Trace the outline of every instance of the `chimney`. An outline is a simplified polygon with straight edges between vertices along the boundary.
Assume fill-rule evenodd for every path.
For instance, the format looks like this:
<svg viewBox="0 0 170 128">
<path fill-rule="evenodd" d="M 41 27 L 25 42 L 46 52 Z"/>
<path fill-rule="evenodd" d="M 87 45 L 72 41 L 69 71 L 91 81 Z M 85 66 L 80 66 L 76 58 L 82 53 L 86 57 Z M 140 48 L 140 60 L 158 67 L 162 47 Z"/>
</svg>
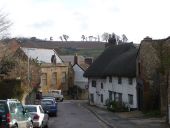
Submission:
<svg viewBox="0 0 170 128">
<path fill-rule="evenodd" d="M 90 57 L 86 58 L 85 59 L 85 63 L 89 65 L 91 65 L 93 63 L 93 59 Z"/>
<path fill-rule="evenodd" d="M 78 64 L 78 59 L 77 52 L 74 57 L 74 64 Z"/>
</svg>

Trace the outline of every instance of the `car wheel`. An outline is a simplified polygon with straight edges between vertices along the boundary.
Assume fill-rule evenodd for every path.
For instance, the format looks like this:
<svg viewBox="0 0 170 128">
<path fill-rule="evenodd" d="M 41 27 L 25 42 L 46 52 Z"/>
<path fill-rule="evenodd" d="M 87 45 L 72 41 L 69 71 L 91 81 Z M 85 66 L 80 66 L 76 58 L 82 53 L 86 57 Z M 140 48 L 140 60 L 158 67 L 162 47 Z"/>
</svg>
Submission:
<svg viewBox="0 0 170 128">
<path fill-rule="evenodd" d="M 18 128 L 18 125 L 16 123 L 13 128 Z"/>
<path fill-rule="evenodd" d="M 61 99 L 60 102 L 63 102 L 63 99 Z"/>
</svg>

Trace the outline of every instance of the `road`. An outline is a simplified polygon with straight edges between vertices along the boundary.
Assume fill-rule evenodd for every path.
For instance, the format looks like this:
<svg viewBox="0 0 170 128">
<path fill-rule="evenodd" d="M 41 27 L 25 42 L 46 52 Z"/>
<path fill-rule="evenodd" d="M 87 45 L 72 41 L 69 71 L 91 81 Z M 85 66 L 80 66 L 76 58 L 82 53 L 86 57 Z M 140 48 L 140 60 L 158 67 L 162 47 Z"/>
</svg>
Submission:
<svg viewBox="0 0 170 128">
<path fill-rule="evenodd" d="M 58 103 L 58 116 L 56 117 L 50 117 L 49 124 L 49 128 L 107 128 L 107 126 L 102 122 L 93 114 L 88 110 L 80 105 L 78 102 L 72 101 L 63 101 Z"/>
</svg>

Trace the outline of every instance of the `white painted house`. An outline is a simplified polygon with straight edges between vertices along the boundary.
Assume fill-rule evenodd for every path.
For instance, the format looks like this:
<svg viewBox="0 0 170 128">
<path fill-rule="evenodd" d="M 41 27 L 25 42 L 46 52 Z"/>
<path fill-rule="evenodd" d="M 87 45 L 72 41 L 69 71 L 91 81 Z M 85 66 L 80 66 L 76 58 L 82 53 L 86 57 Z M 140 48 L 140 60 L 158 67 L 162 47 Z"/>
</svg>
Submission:
<svg viewBox="0 0 170 128">
<path fill-rule="evenodd" d="M 74 77 L 74 85 L 76 85 L 80 87 L 82 89 L 86 89 L 86 87 L 88 84 L 88 79 L 87 78 L 83 76 L 86 69 L 87 69 L 89 65 L 88 65 L 84 63 L 78 63 L 78 57 L 76 54 L 74 57 L 74 63 L 73 68 L 75 76 Z"/>
<path fill-rule="evenodd" d="M 86 71 L 84 75 L 88 77 L 89 87 L 89 98 L 90 104 L 102 107 L 106 106 L 106 101 L 117 101 L 123 103 L 124 103 L 130 107 L 130 108 L 135 109 L 137 108 L 137 101 L 136 80 L 136 58 L 137 50 L 133 45 L 132 43 L 128 43 L 124 44 L 111 46 L 110 47 L 105 49 L 105 50 L 96 60 Z"/>
</svg>

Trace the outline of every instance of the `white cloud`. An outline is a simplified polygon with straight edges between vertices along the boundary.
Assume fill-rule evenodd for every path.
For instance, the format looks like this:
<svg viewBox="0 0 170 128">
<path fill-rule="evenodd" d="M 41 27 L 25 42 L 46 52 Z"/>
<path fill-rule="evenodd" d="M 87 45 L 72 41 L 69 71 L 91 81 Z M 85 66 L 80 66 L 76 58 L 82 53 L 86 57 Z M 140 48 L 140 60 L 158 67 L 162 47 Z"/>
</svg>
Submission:
<svg viewBox="0 0 170 128">
<path fill-rule="evenodd" d="M 4 10 L 9 13 L 9 17 L 14 22 L 11 32 L 11 36 L 27 36 L 25 37 L 35 36 L 41 38 L 48 38 L 53 35 L 53 38 L 58 40 L 58 37 L 63 34 L 67 34 L 70 36 L 70 40 L 79 40 L 82 34 L 89 36 L 90 35 L 97 36 L 99 33 L 100 35 L 104 32 L 113 32 L 120 35 L 126 34 L 129 39 L 134 42 L 139 43 L 144 37 L 149 36 L 156 38 L 165 38 L 169 35 L 170 31 L 169 26 L 170 19 L 168 16 L 168 12 L 170 12 L 170 8 L 167 6 L 170 4 L 169 0 L 105 0 L 81 0 L 83 1 L 75 0 L 72 1 L 66 0 L 11 0 L 1 0 L 1 5 Z"/>
</svg>

